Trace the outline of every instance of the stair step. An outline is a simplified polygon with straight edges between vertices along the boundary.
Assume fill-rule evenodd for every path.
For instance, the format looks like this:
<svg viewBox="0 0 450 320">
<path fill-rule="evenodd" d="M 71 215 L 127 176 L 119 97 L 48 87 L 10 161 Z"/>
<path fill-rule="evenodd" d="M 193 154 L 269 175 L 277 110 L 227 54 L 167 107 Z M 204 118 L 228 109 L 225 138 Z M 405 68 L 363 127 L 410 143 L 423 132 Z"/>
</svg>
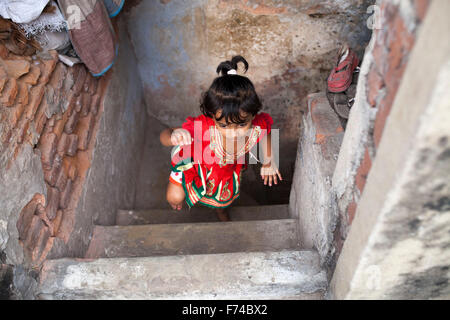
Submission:
<svg viewBox="0 0 450 320">
<path fill-rule="evenodd" d="M 173 223 L 208 222 L 213 222 L 218 221 L 214 209 L 201 206 L 194 206 L 191 210 L 185 209 L 178 211 L 167 209 L 135 210 L 118 210 L 116 218 L 116 225 L 122 225 L 158 224 Z M 231 219 L 235 221 L 270 220 L 273 219 L 285 219 L 289 218 L 288 205 L 270 205 L 268 206 L 250 206 L 230 207 L 229 212 Z"/>
<path fill-rule="evenodd" d="M 135 258 L 118 258 L 93 260 L 75 259 L 48 260 L 44 263 L 41 273 L 39 287 L 39 299 L 66 299 L 70 300 L 81 299 L 122 299 L 145 300 L 156 299 L 228 299 L 322 299 L 327 285 L 326 272 L 319 267 L 319 257 L 317 252 L 309 250 L 296 251 L 287 250 L 279 252 L 261 252 L 171 256 Z"/>
<path fill-rule="evenodd" d="M 206 223 L 172 224 L 125 226 L 96 226 L 85 258 L 139 257 L 163 255 L 201 254 L 259 251 L 273 251 L 285 249 L 299 248 L 296 219 L 283 219 L 281 220 L 249 221 L 241 221 Z"/>
</svg>

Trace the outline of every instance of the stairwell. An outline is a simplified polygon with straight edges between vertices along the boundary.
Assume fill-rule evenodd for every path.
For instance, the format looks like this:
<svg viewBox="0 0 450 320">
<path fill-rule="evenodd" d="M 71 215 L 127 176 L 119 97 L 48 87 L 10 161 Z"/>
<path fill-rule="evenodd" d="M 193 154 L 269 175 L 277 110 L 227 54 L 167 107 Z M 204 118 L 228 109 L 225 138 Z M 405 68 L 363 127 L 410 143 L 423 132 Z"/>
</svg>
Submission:
<svg viewBox="0 0 450 320">
<path fill-rule="evenodd" d="M 186 214 L 164 210 L 118 211 L 116 226 L 97 226 L 86 256 L 82 259 L 69 259 L 49 260 L 44 265 L 41 276 L 41 299 L 322 299 L 327 285 L 325 272 L 320 267 L 318 254 L 313 250 L 302 250 L 298 238 L 296 222 L 288 217 L 288 205 L 257 207 L 234 207 L 230 213 L 232 222 L 211 222 L 214 215 L 208 208 L 197 208 Z M 169 216 L 170 223 L 158 224 Z"/>
<path fill-rule="evenodd" d="M 39 297 L 43 299 L 300 299 L 324 299 L 327 291 L 328 279 L 323 253 L 316 250 L 317 245 L 308 239 L 323 231 L 306 215 L 291 213 L 315 204 L 305 198 L 305 191 L 297 191 L 293 185 L 290 204 L 272 205 L 260 205 L 244 191 L 237 205 L 230 207 L 230 222 L 219 222 L 213 210 L 206 207 L 198 206 L 178 212 L 169 209 L 162 199 L 159 203 L 153 202 L 152 209 L 117 210 L 115 225 L 96 225 L 88 249 L 84 257 L 46 260 L 41 271 Z M 312 134 L 303 134 L 306 144 L 315 144 L 316 135 L 324 135 L 325 139 L 313 150 L 308 151 L 316 157 L 329 157 L 319 166 L 313 167 L 312 176 L 325 176 L 333 171 L 335 163 L 331 154 L 337 152 L 342 139 L 342 130 L 325 127 L 338 122 L 337 116 L 330 107 L 324 93 L 309 95 L 308 112 L 310 124 L 305 122 L 303 126 L 312 130 Z M 294 184 L 300 184 L 309 179 L 306 173 L 298 173 L 294 179 Z M 156 144 L 147 142 L 143 160 L 144 164 L 149 150 L 154 152 Z M 314 219 L 325 219 L 330 213 L 319 209 Z M 160 196 L 161 186 L 150 186 Z M 326 178 L 317 180 L 316 184 L 323 183 L 326 190 Z M 156 173 L 167 171 L 156 164 Z M 153 133 L 150 129 L 146 138 L 151 139 Z M 300 153 L 305 151 L 305 146 L 300 143 Z M 165 166 L 167 162 L 159 161 L 160 166 Z M 309 224 L 311 231 L 307 232 L 308 227 L 301 224 Z M 138 203 L 143 206 L 142 199 Z"/>
<path fill-rule="evenodd" d="M 440 13 L 448 9 L 446 4 L 411 0 L 401 4 L 381 1 L 381 12 L 388 13 L 387 28 L 375 30 L 366 50 L 351 113 L 342 113 L 340 96 L 326 97 L 324 80 L 340 43 L 338 35 L 362 51 L 371 32 L 366 29 L 366 9 L 373 0 L 362 0 L 358 6 L 346 1 L 324 1 L 319 5 L 286 1 L 286 7 L 242 4 L 238 1 L 200 2 L 163 1 L 149 2 L 131 1 L 125 17 L 115 21 L 121 44 L 113 72 L 97 83 L 82 66 L 65 68 L 54 53 L 37 57 L 9 52 L 10 48 L 0 41 L 1 57 L 7 61 L 21 60 L 27 70 L 4 77 L 0 133 L 3 142 L 1 191 L 4 200 L 0 214 L 0 298 L 25 299 L 279 299 L 292 300 L 323 299 L 448 297 L 448 248 L 442 213 L 447 209 L 448 140 L 446 86 L 449 48 L 439 31 L 449 25 Z M 243 173 L 241 195 L 230 209 L 231 222 L 219 222 L 212 210 L 201 206 L 172 212 L 165 200 L 170 152 L 155 138 L 166 125 L 174 126 L 198 109 L 195 100 L 211 79 L 208 69 L 197 66 L 215 65 L 226 54 L 240 52 L 253 58 L 251 79 L 260 79 L 256 86 L 282 134 L 280 150 L 283 184 L 270 188 L 258 183 L 258 165 Z M 235 38 L 243 23 L 251 40 L 265 44 L 246 52 L 248 38 Z M 428 78 L 411 99 L 410 88 L 416 86 L 418 73 Z M 231 29 L 229 43 L 218 36 Z M 289 53 L 287 61 L 279 59 L 280 53 Z M 428 51 L 431 42 L 436 50 Z"/>
<path fill-rule="evenodd" d="M 314 176 L 328 178 L 311 182 L 322 191 L 328 189 L 329 172 L 333 172 L 342 138 L 342 128 L 326 128 L 331 124 L 340 123 L 323 93 L 303 99 L 307 91 L 316 92 L 319 85 L 305 81 L 309 89 L 292 87 L 298 93 L 291 102 L 298 105 L 313 123 L 307 123 L 299 110 L 294 111 L 297 118 L 289 117 L 295 124 L 290 127 L 282 120 L 278 125 L 287 129 L 283 131 L 286 146 L 282 147 L 283 157 L 280 162 L 290 163 L 297 156 L 295 168 L 285 165 L 287 180 L 270 190 L 253 182 L 258 180 L 258 170 L 250 167 L 244 174 L 241 195 L 230 208 L 231 222 L 219 222 L 213 210 L 205 207 L 196 207 L 178 212 L 170 210 L 165 200 L 165 189 L 168 179 L 170 150 L 163 148 L 155 138 L 164 127 L 162 117 L 150 111 L 146 127 L 146 140 L 139 173 L 136 180 L 134 205 L 131 209 L 124 204 L 116 213 L 115 222 L 111 225 L 111 218 L 96 220 L 89 246 L 84 256 L 48 259 L 43 264 L 39 279 L 38 297 L 45 300 L 62 299 L 260 299 L 318 300 L 326 298 L 330 276 L 327 261 L 330 240 L 329 219 L 332 215 L 322 204 L 320 197 L 307 197 L 309 183 L 300 189 L 300 184 Z M 303 136 L 308 140 L 303 142 L 311 148 L 310 153 L 315 159 L 312 170 L 299 174 L 298 164 L 302 165 L 302 154 L 306 149 L 301 140 Z M 161 94 L 161 102 L 168 99 L 166 90 L 161 93 L 148 92 L 145 103 L 149 108 Z M 281 89 L 268 83 L 267 94 Z M 296 131 L 308 130 L 307 134 L 302 131 L 298 145 Z M 318 208 L 308 213 L 299 208 Z M 322 137 L 318 143 L 316 135 Z"/>
</svg>

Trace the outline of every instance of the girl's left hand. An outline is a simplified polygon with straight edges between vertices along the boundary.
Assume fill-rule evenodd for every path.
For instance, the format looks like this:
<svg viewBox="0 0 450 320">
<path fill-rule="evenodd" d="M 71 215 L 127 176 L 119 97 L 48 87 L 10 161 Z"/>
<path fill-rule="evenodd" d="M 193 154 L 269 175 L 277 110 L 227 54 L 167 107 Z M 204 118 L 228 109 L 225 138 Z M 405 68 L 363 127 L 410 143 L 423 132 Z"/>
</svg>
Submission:
<svg viewBox="0 0 450 320">
<path fill-rule="evenodd" d="M 264 185 L 267 185 L 268 182 L 271 187 L 273 182 L 278 185 L 278 178 L 279 178 L 281 182 L 282 179 L 281 174 L 276 166 L 271 162 L 267 164 L 262 166 L 261 171 L 261 176 L 264 181 Z"/>
</svg>

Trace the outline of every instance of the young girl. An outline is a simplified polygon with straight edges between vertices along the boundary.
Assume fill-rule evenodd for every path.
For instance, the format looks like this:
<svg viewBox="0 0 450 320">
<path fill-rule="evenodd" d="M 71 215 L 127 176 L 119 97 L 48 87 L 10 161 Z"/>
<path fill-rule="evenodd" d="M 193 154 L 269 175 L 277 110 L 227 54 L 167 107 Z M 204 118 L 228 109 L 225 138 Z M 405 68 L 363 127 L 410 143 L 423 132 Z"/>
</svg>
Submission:
<svg viewBox="0 0 450 320">
<path fill-rule="evenodd" d="M 266 113 L 258 113 L 262 106 L 251 81 L 246 77 L 237 74 L 237 63 L 242 62 L 245 66 L 245 73 L 248 69 L 248 63 L 242 56 L 234 56 L 232 60 L 220 63 L 217 69 L 218 76 L 213 82 L 208 91 L 203 94 L 200 107 L 202 114 L 195 118 L 189 116 L 180 128 L 167 128 L 160 134 L 160 141 L 165 146 L 177 146 L 172 153 L 172 169 L 167 190 L 167 200 L 174 210 L 180 210 L 185 199 L 190 208 L 197 203 L 217 209 L 218 218 L 222 221 L 230 221 L 224 210 L 240 195 L 241 170 L 246 168 L 245 155 L 264 137 L 262 145 L 264 159 L 261 171 L 261 176 L 265 185 L 272 186 L 272 182 L 276 184 L 283 179 L 276 165 L 272 160 L 271 139 L 270 131 L 273 121 L 270 115 Z"/>
</svg>

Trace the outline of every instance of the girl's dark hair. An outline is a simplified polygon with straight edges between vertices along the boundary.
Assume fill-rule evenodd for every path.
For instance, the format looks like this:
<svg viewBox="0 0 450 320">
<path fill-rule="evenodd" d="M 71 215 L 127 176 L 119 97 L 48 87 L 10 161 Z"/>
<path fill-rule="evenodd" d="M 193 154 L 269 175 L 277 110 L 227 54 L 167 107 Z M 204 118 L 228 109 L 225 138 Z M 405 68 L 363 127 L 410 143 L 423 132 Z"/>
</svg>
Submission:
<svg viewBox="0 0 450 320">
<path fill-rule="evenodd" d="M 219 64 L 216 71 L 220 76 L 214 79 L 213 83 L 207 91 L 203 93 L 200 108 L 203 114 L 218 121 L 225 117 L 226 122 L 239 124 L 245 122 L 240 113 L 241 110 L 254 116 L 258 113 L 262 106 L 259 98 L 255 90 L 253 83 L 246 77 L 235 74 L 228 74 L 228 71 L 238 69 L 238 63 L 241 62 L 245 65 L 245 72 L 247 72 L 249 66 L 246 60 L 241 56 L 235 56 L 229 61 L 225 61 Z M 218 110 L 223 110 L 219 119 L 215 117 Z"/>
</svg>

